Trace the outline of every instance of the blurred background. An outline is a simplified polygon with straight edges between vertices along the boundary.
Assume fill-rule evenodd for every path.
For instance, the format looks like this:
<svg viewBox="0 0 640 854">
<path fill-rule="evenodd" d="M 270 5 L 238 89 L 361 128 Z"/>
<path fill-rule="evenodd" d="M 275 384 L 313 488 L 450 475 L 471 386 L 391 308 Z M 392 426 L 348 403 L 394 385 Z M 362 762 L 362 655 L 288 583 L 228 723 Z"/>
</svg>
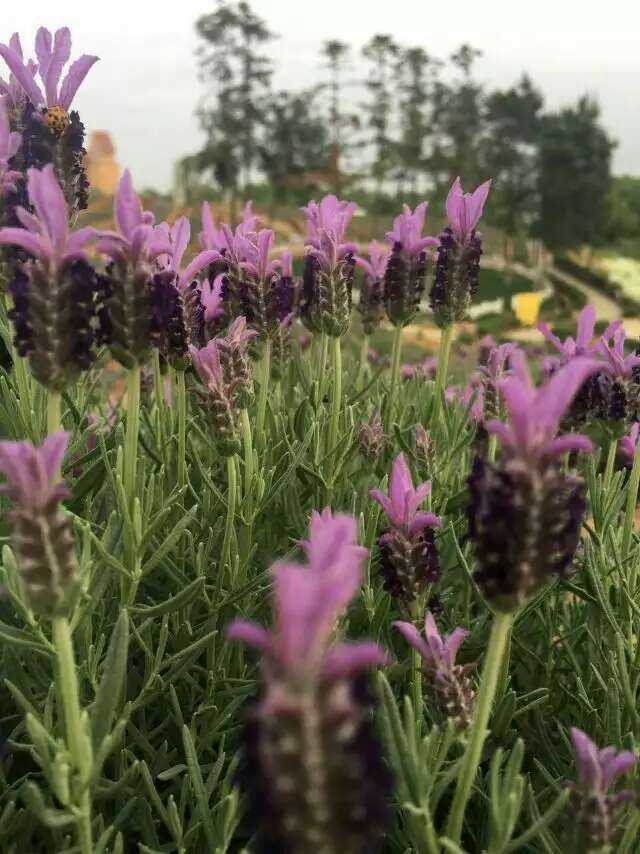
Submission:
<svg viewBox="0 0 640 854">
<path fill-rule="evenodd" d="M 431 202 L 427 232 L 437 234 L 443 223 L 444 197 L 457 174 L 469 190 L 488 177 L 495 179 L 483 224 L 486 252 L 480 290 L 468 333 L 527 338 L 540 317 L 572 331 L 575 313 L 587 302 L 595 302 L 602 324 L 622 314 L 631 319 L 630 334 L 640 335 L 640 65 L 637 46 L 640 3 L 617 0 L 604 4 L 543 0 L 525 6 L 505 0 L 443 4 L 398 0 L 392 3 L 328 0 L 314 4 L 286 0 L 147 2 L 33 2 L 2 9 L 3 41 L 15 30 L 29 46 L 39 25 L 71 27 L 75 53 L 94 53 L 102 57 L 81 89 L 76 103 L 88 130 L 88 163 L 93 189 L 87 220 L 102 227 L 110 221 L 113 193 L 123 167 L 131 168 L 136 184 L 161 219 L 189 213 L 197 234 L 201 200 L 213 201 L 217 217 L 236 222 L 244 200 L 251 199 L 264 222 L 275 229 L 279 248 L 289 247 L 300 258 L 305 237 L 298 206 L 331 191 L 359 203 L 351 234 L 362 244 L 383 236 L 402 203 Z M 407 333 L 419 349 L 429 350 L 433 343 L 427 318 Z"/>
</svg>

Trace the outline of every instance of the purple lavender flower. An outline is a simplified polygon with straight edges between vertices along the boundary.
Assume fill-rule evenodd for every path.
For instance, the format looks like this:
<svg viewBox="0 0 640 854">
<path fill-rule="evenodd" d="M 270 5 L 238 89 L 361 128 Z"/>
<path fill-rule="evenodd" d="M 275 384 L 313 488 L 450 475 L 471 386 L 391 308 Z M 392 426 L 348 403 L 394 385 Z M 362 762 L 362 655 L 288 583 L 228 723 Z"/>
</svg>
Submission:
<svg viewBox="0 0 640 854">
<path fill-rule="evenodd" d="M 634 754 L 628 751 L 617 751 L 614 747 L 600 748 L 581 730 L 572 727 L 571 732 L 578 781 L 571 783 L 572 802 L 576 810 L 575 823 L 580 849 L 593 854 L 603 854 L 613 850 L 619 817 L 625 803 L 634 798 L 633 792 L 626 789 L 613 794 L 609 791 L 619 778 L 634 766 L 638 760 Z"/>
<path fill-rule="evenodd" d="M 378 328 L 384 316 L 384 280 L 386 265 L 391 253 L 387 251 L 376 241 L 372 241 L 369 245 L 369 260 L 357 256 L 355 260 L 356 266 L 360 268 L 364 274 L 360 290 L 360 296 L 358 307 L 362 322 L 364 333 L 369 336 Z"/>
<path fill-rule="evenodd" d="M 465 320 L 472 299 L 478 288 L 479 265 L 482 252 L 482 241 L 476 229 L 491 186 L 491 181 L 484 182 L 472 193 L 464 193 L 458 177 L 447 196 L 446 206 L 449 226 L 440 234 L 434 281 L 430 294 L 430 303 L 436 323 L 441 327 L 449 326 L 455 321 Z"/>
<path fill-rule="evenodd" d="M 435 514 L 418 509 L 431 490 L 431 483 L 423 483 L 414 489 L 410 472 L 404 456 L 401 452 L 394 461 L 390 479 L 390 488 L 388 496 L 378 490 L 371 490 L 369 494 L 383 509 L 391 524 L 381 531 L 378 541 L 381 559 L 381 570 L 386 591 L 407 607 L 411 605 L 426 592 L 428 585 L 438 580 L 440 572 L 438 555 L 434 538 L 434 528 L 441 527 L 441 521 Z"/>
<path fill-rule="evenodd" d="M 12 112 L 14 128 L 23 133 L 23 143 L 17 168 L 25 172 L 31 167 L 41 168 L 48 163 L 53 163 L 71 213 L 88 207 L 88 181 L 84 164 L 84 126 L 77 112 L 70 109 L 74 96 L 89 70 L 98 58 L 94 56 L 84 55 L 72 63 L 62 83 L 60 81 L 63 69 L 70 57 L 71 37 L 68 28 L 60 28 L 53 37 L 47 29 L 39 28 L 36 38 L 37 67 L 31 60 L 25 63 L 19 39 L 14 36 L 8 46 L 0 44 L 0 53 L 13 73 L 8 85 L 14 105 Z M 18 98 L 16 90 L 17 85 L 23 90 L 24 98 Z M 36 68 L 42 84 L 38 84 L 35 77 Z"/>
<path fill-rule="evenodd" d="M 154 214 L 144 210 L 140 199 L 135 192 L 130 172 L 126 169 L 120 181 L 115 198 L 114 216 L 117 232 L 99 232 L 98 250 L 111 259 L 107 267 L 105 312 L 110 328 L 112 354 L 127 368 L 145 361 L 150 352 L 156 315 L 170 313 L 171 309 L 156 304 L 168 294 L 168 283 L 174 282 L 175 274 L 171 269 L 158 270 L 157 258 L 173 255 L 173 247 L 165 229 L 154 227 Z"/>
<path fill-rule="evenodd" d="M 620 450 L 626 458 L 629 463 L 632 465 L 637 451 L 638 441 L 640 437 L 640 422 L 635 422 L 632 426 L 628 435 L 624 436 L 620 441 L 619 446 Z"/>
<path fill-rule="evenodd" d="M 617 328 L 613 334 L 613 344 L 609 341 L 605 334 L 601 339 L 596 352 L 603 360 L 600 370 L 590 388 L 592 404 L 592 416 L 606 421 L 627 424 L 640 419 L 640 385 L 637 374 L 640 363 L 640 354 L 625 355 L 626 334 L 622 328 Z"/>
<path fill-rule="evenodd" d="M 255 331 L 247 329 L 245 317 L 239 317 L 232 323 L 226 336 L 219 336 L 210 340 L 205 347 L 198 349 L 193 346 L 189 348 L 195 369 L 208 391 L 206 399 L 209 416 L 212 424 L 214 440 L 221 453 L 226 456 L 230 456 L 239 450 L 239 424 L 240 410 L 249 406 L 253 396 L 253 387 L 248 350 L 249 343 L 255 335 Z"/>
<path fill-rule="evenodd" d="M 64 611 L 70 594 L 77 581 L 77 563 L 74 538 L 70 522 L 60 508 L 60 502 L 67 494 L 67 489 L 59 474 L 69 437 L 64 431 L 47 438 L 40 447 L 35 447 L 29 442 L 0 441 L 0 471 L 6 476 L 7 482 L 3 489 L 13 501 L 14 508 L 10 515 L 13 526 L 13 541 L 19 568 L 30 604 L 37 613 L 52 617 Z"/>
<path fill-rule="evenodd" d="M 71 49 L 71 35 L 69 29 L 65 27 L 57 30 L 54 36 L 45 28 L 41 27 L 36 34 L 36 53 L 38 61 L 38 75 L 42 82 L 42 89 L 35 80 L 32 64 L 24 62 L 19 40 L 13 39 L 8 46 L 0 44 L 0 53 L 23 90 L 27 98 L 36 109 L 43 112 L 48 126 L 54 133 L 63 134 L 69 127 L 69 109 L 79 87 L 98 57 L 84 54 L 72 63 L 61 85 L 60 80 L 63 69 L 70 57 Z"/>
<path fill-rule="evenodd" d="M 481 365 L 485 365 L 490 354 L 498 345 L 496 340 L 489 334 L 480 339 L 478 343 L 479 350 L 478 359 L 478 363 Z"/>
<path fill-rule="evenodd" d="M 0 97 L 0 206 L 3 198 L 9 191 L 15 191 L 17 180 L 22 177 L 21 173 L 10 168 L 10 162 L 20 148 L 22 137 L 20 133 L 10 131 L 7 99 Z"/>
<path fill-rule="evenodd" d="M 306 244 L 311 248 L 305 258 L 301 312 L 302 320 L 311 331 L 325 333 L 333 337 L 340 337 L 348 330 L 350 322 L 351 300 L 355 264 L 354 255 L 358 245 L 345 241 L 345 233 L 356 208 L 355 203 L 340 201 L 333 195 L 327 195 L 318 203 L 311 201 L 302 209 L 307 222 L 308 233 Z"/>
<path fill-rule="evenodd" d="M 533 386 L 524 354 L 517 350 L 511 357 L 512 376 L 497 383 L 507 411 L 507 423 L 491 420 L 485 424 L 487 431 L 497 435 L 502 445 L 502 453 L 497 463 L 490 463 L 480 457 L 476 459 L 469 479 L 470 501 L 467 511 L 470 536 L 475 545 L 478 567 L 475 578 L 484 595 L 497 609 L 510 611 L 528 599 L 554 574 L 565 577 L 569 574 L 585 510 L 584 483 L 578 478 L 564 472 L 558 463 L 558 458 L 570 452 L 591 452 L 592 444 L 588 438 L 577 434 L 557 435 L 559 424 L 571 401 L 585 380 L 598 366 L 592 359 L 576 358 L 557 371 L 550 381 L 537 389 Z"/>
<path fill-rule="evenodd" d="M 509 361 L 518 348 L 515 343 L 506 343 L 501 345 L 493 347 L 487 356 L 486 363 L 477 369 L 472 376 L 472 383 L 480 386 L 480 392 L 483 399 L 482 414 L 479 418 L 497 419 L 502 416 L 499 394 L 499 382 L 510 375 L 508 365 Z"/>
<path fill-rule="evenodd" d="M 384 298 L 387 315 L 393 326 L 405 326 L 415 317 L 425 286 L 427 258 L 439 244 L 438 238 L 422 235 L 428 205 L 426 201 L 418 205 L 413 212 L 407 205 L 403 205 L 403 213 L 394 219 L 394 229 L 386 234 L 386 239 L 391 248 L 391 253 L 386 265 L 384 283 Z"/>
<path fill-rule="evenodd" d="M 21 355 L 28 356 L 31 370 L 38 381 L 52 390 L 61 391 L 83 370 L 89 367 L 95 358 L 95 346 L 98 342 L 97 325 L 97 298 L 100 288 L 100 282 L 83 248 L 96 232 L 90 227 L 69 233 L 67 208 L 62 190 L 56 179 L 53 166 L 49 165 L 42 170 L 30 169 L 28 173 L 28 194 L 35 215 L 20 207 L 16 212 L 23 228 L 8 227 L 0 230 L 0 245 L 18 246 L 31 256 L 32 261 L 17 268 L 9 285 L 14 301 L 10 316 L 14 324 L 16 347 Z"/>
<path fill-rule="evenodd" d="M 355 544 L 356 524 L 354 518 L 326 510 L 313 516 L 309 540 L 304 544 L 309 566 L 281 562 L 272 566 L 275 627 L 271 631 L 240 619 L 229 628 L 228 637 L 256 647 L 262 655 L 264 690 L 251 710 L 245 734 L 241 778 L 249 798 L 249 813 L 256 821 L 260 835 L 270 850 L 324 851 L 345 854 L 358 854 L 381 840 L 386 822 L 385 800 L 391 784 L 370 721 L 365 671 L 384 664 L 388 658 L 380 647 L 372 642 L 335 643 L 335 624 L 359 589 L 365 550 Z"/>
<path fill-rule="evenodd" d="M 370 422 L 362 422 L 358 431 L 358 443 L 360 450 L 364 457 L 372 462 L 377 462 L 385 446 L 386 438 L 380 413 L 376 412 Z"/>
<path fill-rule="evenodd" d="M 182 216 L 170 227 L 166 222 L 157 227 L 166 237 L 171 247 L 171 254 L 158 256 L 157 261 L 161 274 L 153 276 L 152 293 L 152 342 L 166 359 L 176 368 L 184 370 L 188 348 L 191 343 L 202 345 L 205 339 L 205 313 L 201 298 L 201 289 L 197 277 L 202 271 L 222 256 L 215 250 L 205 250 L 197 254 L 187 266 L 183 268 L 182 262 L 190 242 L 191 232 L 189 220 Z"/>
<path fill-rule="evenodd" d="M 417 378 L 424 379 L 434 379 L 436 374 L 438 359 L 434 355 L 416 363 L 406 363 L 401 365 L 400 370 L 400 376 L 406 380 Z"/>
<path fill-rule="evenodd" d="M 461 644 L 468 633 L 465 629 L 458 627 L 449 635 L 442 638 L 432 613 L 427 610 L 423 638 L 412 623 L 400 621 L 392 623 L 407 641 L 420 655 L 423 660 L 428 693 L 436 714 L 445 721 L 452 720 L 458 729 L 466 729 L 471 723 L 474 694 L 469 675 L 474 668 L 475 664 L 461 665 L 456 663 L 456 657 Z"/>
<path fill-rule="evenodd" d="M 445 391 L 445 398 L 449 404 L 456 401 L 463 407 L 469 410 L 469 419 L 476 424 L 482 423 L 485 418 L 486 394 L 485 386 L 472 377 L 472 380 L 461 389 L 456 386 L 450 386 Z"/>
</svg>

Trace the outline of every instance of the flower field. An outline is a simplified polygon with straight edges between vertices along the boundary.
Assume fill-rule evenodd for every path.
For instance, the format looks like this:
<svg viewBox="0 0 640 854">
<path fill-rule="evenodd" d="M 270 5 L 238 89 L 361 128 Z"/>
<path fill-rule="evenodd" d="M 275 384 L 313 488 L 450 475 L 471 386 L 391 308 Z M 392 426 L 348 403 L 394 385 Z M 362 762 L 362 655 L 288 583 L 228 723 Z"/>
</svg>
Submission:
<svg viewBox="0 0 640 854">
<path fill-rule="evenodd" d="M 640 361 L 618 320 L 597 336 L 595 308 L 582 307 L 573 336 L 562 340 L 544 323 L 530 352 L 513 343 L 484 338 L 463 356 L 454 337 L 483 287 L 481 217 L 491 204 L 491 180 L 467 193 L 457 178 L 445 199 L 446 228 L 426 235 L 427 202 L 402 209 L 379 240 L 359 247 L 348 236 L 356 205 L 328 195 L 301 208 L 307 235 L 302 275 L 295 275 L 290 254 L 273 252 L 274 236 L 248 202 L 238 225 L 216 222 L 205 201 L 197 240 L 187 217 L 157 224 L 125 170 L 114 201 L 113 231 L 75 226 L 87 202 L 83 125 L 72 105 L 76 91 L 98 58 L 84 55 L 70 63 L 71 33 L 40 28 L 29 60 L 16 34 L 0 51 L 9 73 L 0 82 L 0 333 L 10 358 L 0 374 L 1 662 L 0 850 L 13 854 L 44 852 L 179 854 L 262 852 L 292 854 L 635 853 L 640 851 L 640 541 L 635 527 L 640 475 Z M 403 332 L 426 307 L 441 334 L 437 357 L 410 364 L 403 357 Z M 391 324 L 389 360 L 371 358 L 370 340 Z"/>
</svg>

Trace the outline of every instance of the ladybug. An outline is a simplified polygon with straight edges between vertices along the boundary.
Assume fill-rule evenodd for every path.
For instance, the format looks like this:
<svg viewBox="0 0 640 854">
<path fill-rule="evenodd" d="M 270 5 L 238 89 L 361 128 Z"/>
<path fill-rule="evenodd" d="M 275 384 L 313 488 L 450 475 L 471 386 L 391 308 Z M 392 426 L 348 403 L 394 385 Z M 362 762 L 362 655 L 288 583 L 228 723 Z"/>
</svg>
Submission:
<svg viewBox="0 0 640 854">
<path fill-rule="evenodd" d="M 46 111 L 46 119 L 49 129 L 55 134 L 61 136 L 68 129 L 70 122 L 67 112 L 61 106 L 51 106 Z"/>
</svg>

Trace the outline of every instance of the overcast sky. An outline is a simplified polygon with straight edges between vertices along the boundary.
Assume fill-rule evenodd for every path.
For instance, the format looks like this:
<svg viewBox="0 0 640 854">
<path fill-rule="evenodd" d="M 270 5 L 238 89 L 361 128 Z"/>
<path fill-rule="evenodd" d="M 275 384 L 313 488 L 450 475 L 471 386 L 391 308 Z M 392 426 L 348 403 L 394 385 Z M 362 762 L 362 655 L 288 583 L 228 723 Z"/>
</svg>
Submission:
<svg viewBox="0 0 640 854">
<path fill-rule="evenodd" d="M 543 91 L 551 108 L 569 103 L 585 90 L 599 99 L 605 125 L 619 144 L 614 156 L 614 172 L 640 174 L 640 0 L 459 0 L 449 3 L 439 0 L 253 0 L 252 6 L 280 37 L 270 50 L 277 61 L 274 83 L 279 88 L 300 88 L 316 82 L 321 72 L 318 52 L 323 41 L 333 37 L 352 44 L 356 52 L 374 33 L 391 33 L 399 42 L 422 46 L 431 54 L 445 58 L 464 41 L 484 51 L 477 65 L 477 76 L 492 87 L 511 85 L 525 69 Z M 65 24 L 71 27 L 74 42 L 73 57 L 82 52 L 100 55 L 75 102 L 89 130 L 108 128 L 114 139 L 120 164 L 132 168 L 137 186 L 171 187 L 174 160 L 198 149 L 202 139 L 193 113 L 201 91 L 194 54 L 197 43 L 193 24 L 198 16 L 216 7 L 213 0 L 0 0 L 0 25 L 5 43 L 13 31 L 20 31 L 25 46 L 31 46 L 36 29 L 41 23 L 52 29 Z"/>
</svg>

